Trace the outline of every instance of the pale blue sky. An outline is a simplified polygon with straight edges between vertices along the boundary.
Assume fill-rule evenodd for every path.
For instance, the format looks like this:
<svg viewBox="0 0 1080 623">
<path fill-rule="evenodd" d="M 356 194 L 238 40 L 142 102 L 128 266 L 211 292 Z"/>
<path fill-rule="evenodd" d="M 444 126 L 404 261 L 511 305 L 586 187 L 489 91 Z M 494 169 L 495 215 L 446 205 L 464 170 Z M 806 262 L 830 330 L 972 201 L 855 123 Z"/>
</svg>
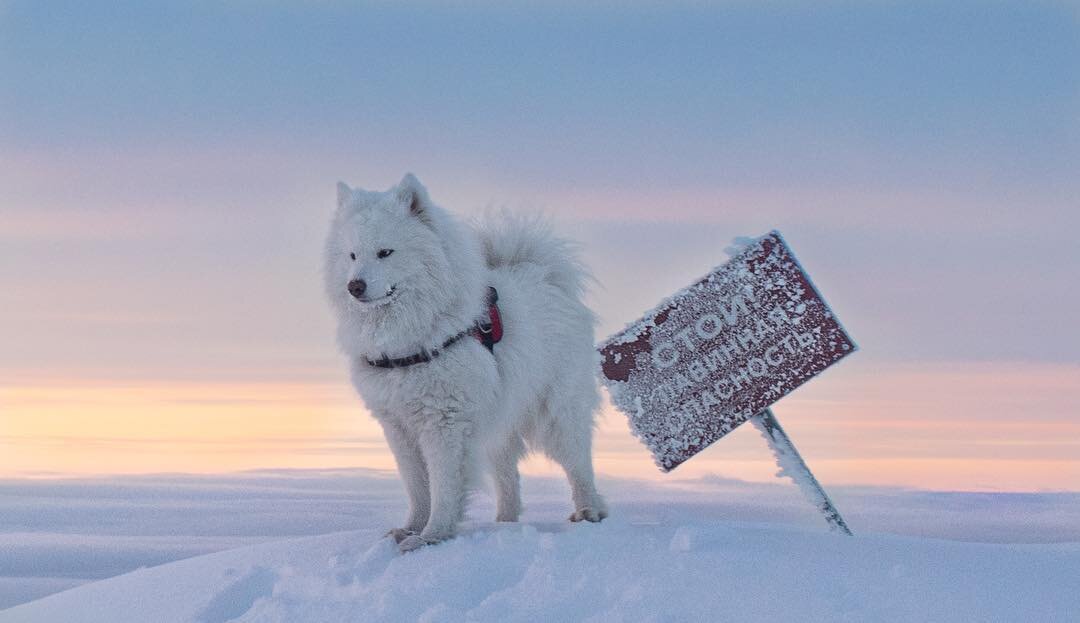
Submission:
<svg viewBox="0 0 1080 623">
<path fill-rule="evenodd" d="M 422 3 L 166 3 L 0 2 L 0 206 L 3 210 L 4 325 L 14 331 L 0 360 L 2 368 L 191 369 L 203 352 L 256 350 L 255 362 L 241 356 L 235 364 L 275 366 L 263 350 L 324 360 L 327 319 L 317 290 L 318 250 L 334 182 L 340 178 L 361 186 L 385 187 L 414 170 L 446 206 L 470 213 L 489 202 L 547 209 L 584 240 L 606 290 L 597 295 L 605 331 L 614 330 L 666 293 L 724 258 L 720 251 L 729 237 L 782 228 L 869 354 L 886 358 L 1079 360 L 1080 332 L 1069 326 L 1080 299 L 1073 285 L 1080 259 L 1073 232 L 1080 219 L 1080 10 L 1066 3 L 695 3 L 526 7 L 479 3 L 455 10 Z"/>
<path fill-rule="evenodd" d="M 493 168 L 514 181 L 546 187 L 554 175 L 568 183 L 702 185 L 784 181 L 908 188 L 913 180 L 962 188 L 998 180 L 1001 173 L 1036 187 L 1060 182 L 1076 155 L 1080 42 L 1077 6 L 1051 3 L 719 3 L 714 6 L 653 5 L 534 8 L 478 3 L 466 11 L 423 4 L 286 3 L 4 2 L 0 68 L 4 77 L 2 137 L 11 146 L 175 145 L 261 140 L 313 151 L 379 151 L 432 167 L 459 152 L 461 164 Z"/>
</svg>

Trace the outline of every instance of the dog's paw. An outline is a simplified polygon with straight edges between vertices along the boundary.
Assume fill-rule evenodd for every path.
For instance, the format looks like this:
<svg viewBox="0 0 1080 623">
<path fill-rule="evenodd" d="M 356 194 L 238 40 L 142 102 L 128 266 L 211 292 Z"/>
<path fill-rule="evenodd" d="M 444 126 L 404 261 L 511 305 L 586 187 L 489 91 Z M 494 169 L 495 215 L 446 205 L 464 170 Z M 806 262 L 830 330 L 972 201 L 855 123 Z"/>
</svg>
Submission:
<svg viewBox="0 0 1080 623">
<path fill-rule="evenodd" d="M 398 543 L 400 551 L 404 553 L 416 550 L 425 546 L 437 544 L 453 538 L 454 532 L 426 531 L 419 533 L 410 533 Z"/>
<path fill-rule="evenodd" d="M 575 511 L 569 516 L 569 520 L 572 522 L 586 521 L 595 523 L 600 521 L 608 516 L 606 509 L 589 507 L 585 507 Z"/>
<path fill-rule="evenodd" d="M 398 548 L 401 553 L 406 553 L 414 551 L 430 544 L 428 541 L 417 534 L 413 533 L 406 536 L 398 542 Z"/>
<path fill-rule="evenodd" d="M 395 542 L 399 544 L 409 537 L 417 535 L 417 532 L 406 528 L 394 528 L 384 536 L 393 538 Z"/>
</svg>

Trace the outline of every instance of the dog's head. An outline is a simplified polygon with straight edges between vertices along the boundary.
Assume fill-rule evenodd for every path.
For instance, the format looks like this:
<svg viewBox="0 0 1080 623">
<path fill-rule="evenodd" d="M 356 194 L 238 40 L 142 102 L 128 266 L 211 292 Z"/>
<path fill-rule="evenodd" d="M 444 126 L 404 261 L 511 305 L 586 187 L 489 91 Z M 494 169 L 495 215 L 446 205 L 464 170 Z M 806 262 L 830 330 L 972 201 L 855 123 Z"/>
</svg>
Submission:
<svg viewBox="0 0 1080 623">
<path fill-rule="evenodd" d="M 434 207 L 431 203 L 426 190 L 415 176 L 407 174 L 398 185 L 384 192 L 376 192 L 353 189 L 343 183 L 338 183 L 338 204 L 326 245 L 325 272 L 326 288 L 332 302 L 342 311 L 363 314 L 393 306 L 400 301 L 439 289 L 439 275 L 447 271 L 447 259 L 432 220 Z"/>
</svg>

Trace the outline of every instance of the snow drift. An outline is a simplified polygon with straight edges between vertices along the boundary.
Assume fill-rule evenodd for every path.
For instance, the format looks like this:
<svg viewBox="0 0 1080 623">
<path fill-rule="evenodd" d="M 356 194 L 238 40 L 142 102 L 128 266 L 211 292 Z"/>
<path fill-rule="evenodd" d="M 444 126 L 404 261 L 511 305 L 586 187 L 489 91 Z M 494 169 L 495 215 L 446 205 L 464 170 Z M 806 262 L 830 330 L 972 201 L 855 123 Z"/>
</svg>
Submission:
<svg viewBox="0 0 1080 623">
<path fill-rule="evenodd" d="M 400 556 L 393 542 L 368 529 L 255 546 L 198 557 L 90 584 L 0 613 L 2 623 L 183 621 L 192 623 L 386 621 L 708 621 L 732 619 L 743 621 L 890 621 L 1061 620 L 1080 609 L 1080 545 L 1020 546 L 962 543 L 882 535 L 850 537 L 766 524 L 684 522 L 637 526 L 615 519 L 596 526 L 558 523 L 475 525 L 454 541 Z"/>
<path fill-rule="evenodd" d="M 452 621 L 837 621 L 1006 621 L 1067 620 L 1080 610 L 1080 543 L 994 544 L 883 534 L 881 529 L 985 539 L 1038 540 L 1077 538 L 1061 526 L 1076 524 L 1075 494 L 995 495 L 836 489 L 837 497 L 858 536 L 833 536 L 793 488 L 715 479 L 659 487 L 624 481 L 608 482 L 615 515 L 598 526 L 565 523 L 565 483 L 543 479 L 526 479 L 530 506 L 521 525 L 469 521 L 458 539 L 403 556 L 381 535 L 399 497 L 392 479 L 352 473 L 323 476 L 263 475 L 213 480 L 208 494 L 250 521 L 262 498 L 279 510 L 295 500 L 295 508 L 282 516 L 283 533 L 298 534 L 309 520 L 315 533 L 346 524 L 363 528 L 237 547 L 96 581 L 0 612 L 0 623 L 76 622 L 223 622 Z M 136 491 L 113 483 L 117 499 L 149 501 L 145 524 L 135 512 L 125 516 L 144 533 L 155 524 L 162 506 L 183 514 L 184 503 L 198 508 L 205 528 L 221 522 L 224 534 L 241 525 L 210 516 L 197 493 L 199 478 L 170 478 L 162 489 L 142 479 Z M 91 545 L 63 559 L 88 564 L 96 549 Z M 179 504 L 162 497 L 164 489 L 179 489 L 193 501 Z M 23 500 L 10 506 L 25 507 L 34 486 L 22 484 Z M 490 502 L 479 499 L 478 516 L 486 516 Z M 80 488 L 64 484 L 58 493 L 74 495 Z"/>
</svg>

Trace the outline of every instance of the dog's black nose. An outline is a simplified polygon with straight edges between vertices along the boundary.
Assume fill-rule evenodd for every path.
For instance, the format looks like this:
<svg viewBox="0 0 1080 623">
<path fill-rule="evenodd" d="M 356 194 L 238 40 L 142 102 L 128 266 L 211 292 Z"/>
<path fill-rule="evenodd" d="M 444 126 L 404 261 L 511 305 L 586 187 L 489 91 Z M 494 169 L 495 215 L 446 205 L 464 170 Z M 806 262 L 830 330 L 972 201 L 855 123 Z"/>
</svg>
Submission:
<svg viewBox="0 0 1080 623">
<path fill-rule="evenodd" d="M 366 282 L 360 278 L 349 282 L 347 288 L 350 294 L 358 299 L 363 296 L 366 290 Z"/>
</svg>

